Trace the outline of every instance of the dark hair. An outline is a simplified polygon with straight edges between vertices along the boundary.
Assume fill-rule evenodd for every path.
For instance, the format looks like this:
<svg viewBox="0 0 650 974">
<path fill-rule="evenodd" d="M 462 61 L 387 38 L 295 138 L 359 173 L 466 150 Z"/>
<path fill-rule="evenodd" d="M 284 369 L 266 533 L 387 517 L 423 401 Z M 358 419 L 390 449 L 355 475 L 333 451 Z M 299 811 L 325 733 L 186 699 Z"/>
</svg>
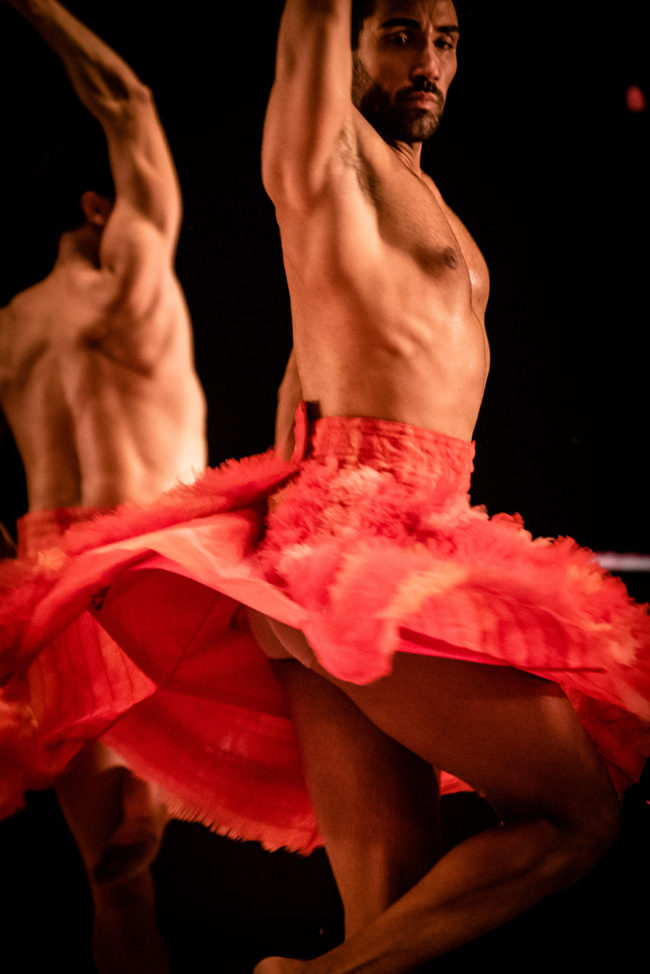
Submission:
<svg viewBox="0 0 650 974">
<path fill-rule="evenodd" d="M 352 49 L 356 50 L 358 46 L 360 33 L 365 19 L 373 14 L 376 4 L 376 0 L 353 0 L 352 7 L 351 42 Z M 465 0 L 453 0 L 458 16 L 471 16 L 473 12 L 473 7 L 472 3 Z"/>
<path fill-rule="evenodd" d="M 83 224 L 84 217 L 81 207 L 81 198 L 84 191 L 92 190 L 101 196 L 114 200 L 115 190 L 107 154 L 105 139 L 100 129 L 89 128 L 68 135 L 45 149 L 30 175 L 30 193 L 34 218 L 45 232 L 59 237 L 63 232 L 75 229 Z"/>
<path fill-rule="evenodd" d="M 351 42 L 352 49 L 355 50 L 358 46 L 360 33 L 365 19 L 373 13 L 376 4 L 376 0 L 353 0 L 352 7 Z"/>
</svg>

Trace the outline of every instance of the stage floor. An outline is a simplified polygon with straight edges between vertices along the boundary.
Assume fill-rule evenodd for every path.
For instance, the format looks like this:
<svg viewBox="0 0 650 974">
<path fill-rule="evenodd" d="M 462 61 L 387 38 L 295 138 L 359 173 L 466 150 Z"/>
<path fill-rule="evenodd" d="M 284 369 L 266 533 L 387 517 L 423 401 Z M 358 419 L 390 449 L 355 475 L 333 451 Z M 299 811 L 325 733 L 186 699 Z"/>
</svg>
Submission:
<svg viewBox="0 0 650 974">
<path fill-rule="evenodd" d="M 257 960 L 269 954 L 312 956 L 336 944 L 341 934 L 340 904 L 326 858 L 322 850 L 307 858 L 281 852 L 268 855 L 258 845 L 221 839 L 196 824 L 171 822 L 155 869 L 159 922 L 170 953 L 172 974 L 249 974 Z M 627 800 L 621 838 L 609 857 L 578 886 L 548 899 L 515 922 L 421 969 L 442 974 L 461 974 L 494 964 L 501 974 L 548 970 L 556 974 L 571 971 L 639 970 L 650 949 L 648 873 L 650 857 L 650 795 L 635 794 Z M 51 792 L 30 795 L 27 809 L 0 825 L 0 850 L 3 866 L 3 972 L 29 974 L 61 969 L 68 974 L 94 974 L 89 945 L 91 907 L 81 862 Z M 448 845 L 490 823 L 491 811 L 474 795 L 457 795 L 443 799 L 443 816 Z"/>
</svg>

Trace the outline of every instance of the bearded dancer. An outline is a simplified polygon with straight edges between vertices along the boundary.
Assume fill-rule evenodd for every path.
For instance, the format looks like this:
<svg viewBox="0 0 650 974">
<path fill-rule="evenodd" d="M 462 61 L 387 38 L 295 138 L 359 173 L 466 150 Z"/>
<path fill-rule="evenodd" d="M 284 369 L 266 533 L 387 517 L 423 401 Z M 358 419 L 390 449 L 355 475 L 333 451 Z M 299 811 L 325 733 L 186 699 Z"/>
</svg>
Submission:
<svg viewBox="0 0 650 974">
<path fill-rule="evenodd" d="M 10 701 L 21 701 L 19 678 L 89 606 L 130 659 L 165 692 L 192 693 L 206 713 L 223 704 L 202 763 L 183 746 L 184 768 L 173 765 L 173 740 L 155 753 L 138 734 L 124 698 L 123 735 L 137 767 L 149 766 L 187 809 L 196 808 L 218 829 L 306 850 L 315 842 L 309 811 L 280 769 L 297 772 L 282 705 L 271 689 L 283 684 L 298 732 L 311 796 L 343 896 L 355 919 L 344 944 L 313 962 L 267 958 L 258 973 L 371 971 L 398 974 L 480 935 L 585 874 L 610 845 L 618 829 L 618 792 L 637 778 L 650 751 L 650 630 L 646 608 L 633 604 L 620 582 L 602 571 L 593 555 L 569 540 L 532 540 L 518 519 L 470 507 L 468 489 L 474 453 L 471 439 L 489 367 L 483 320 L 488 274 L 475 243 L 420 168 L 420 142 L 434 130 L 456 67 L 459 24 L 450 0 L 381 0 L 360 9 L 351 38 L 351 0 L 287 0 L 281 27 L 276 75 L 264 136 L 264 180 L 277 209 L 293 311 L 295 360 L 284 382 L 311 404 L 298 410 L 291 458 L 268 454 L 208 472 L 196 485 L 172 492 L 148 509 L 128 508 L 87 528 L 73 529 L 42 565 L 5 571 L 4 658 L 17 676 L 6 686 Z M 389 765 L 395 797 L 409 793 L 418 833 L 434 802 L 434 768 L 448 773 L 447 789 L 466 783 L 489 798 L 502 823 L 458 846 L 438 860 L 422 834 L 424 874 L 400 895 L 397 884 L 386 892 L 387 904 L 375 918 L 356 914 L 355 841 L 365 808 L 351 822 L 337 812 L 337 789 L 346 786 L 327 716 L 339 711 L 341 739 L 363 727 L 370 753 L 367 786 L 378 788 Z M 247 607 L 257 640 L 272 658 L 276 680 L 251 643 L 242 608 Z M 42 739 L 35 736 L 32 766 L 36 775 Z M 197 786 L 186 780 L 188 764 L 203 777 Z"/>
</svg>

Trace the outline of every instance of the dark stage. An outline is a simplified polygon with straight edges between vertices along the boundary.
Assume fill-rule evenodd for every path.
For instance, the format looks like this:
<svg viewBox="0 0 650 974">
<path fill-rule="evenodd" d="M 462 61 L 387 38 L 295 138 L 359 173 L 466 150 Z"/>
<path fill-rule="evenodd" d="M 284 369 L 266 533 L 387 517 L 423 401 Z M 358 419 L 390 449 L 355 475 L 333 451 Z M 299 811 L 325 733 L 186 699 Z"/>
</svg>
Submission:
<svg viewBox="0 0 650 974">
<path fill-rule="evenodd" d="M 497 5 L 476 1 L 459 49 L 459 69 L 440 130 L 425 151 L 424 164 L 485 253 L 492 276 L 487 325 L 493 364 L 476 436 L 477 458 L 472 497 L 491 511 L 519 511 L 534 535 L 569 535 L 597 551 L 650 553 L 647 507 L 648 377 L 647 277 L 648 115 L 628 93 L 633 85 L 648 93 L 646 5 L 623 0 L 606 15 L 589 2 L 542 7 L 509 0 Z M 120 52 L 153 90 L 179 173 L 185 208 L 177 265 L 194 324 L 197 365 L 208 398 L 210 463 L 263 450 L 271 442 L 276 390 L 290 346 L 289 307 L 274 212 L 261 186 L 259 155 L 264 108 L 271 82 L 280 1 L 219 12 L 196 0 L 169 7 L 146 0 L 74 0 L 68 6 Z M 174 974 L 210 971 L 244 974 L 261 955 L 318 953 L 335 942 L 341 927 L 336 893 L 323 854 L 304 859 L 215 838 L 199 825 L 171 823 L 156 870 L 160 923 L 169 947 Z M 464 972 L 496 965 L 501 972 L 644 970 L 648 962 L 650 788 L 629 795 L 620 843 L 592 876 L 500 930 L 430 966 L 432 971 Z M 4 252 L 0 282 L 0 305 L 49 271 L 56 248 L 39 221 L 39 160 L 45 149 L 86 132 L 87 120 L 54 56 L 6 6 L 0 11 L 3 152 L 1 157 Z M 30 796 L 27 809 L 0 825 L 3 872 L 3 972 L 39 972 L 59 967 L 71 974 L 93 971 L 88 943 L 91 916 L 83 869 L 50 793 Z M 27 504 L 19 460 L 6 430 L 0 438 L 2 481 L 0 517 L 10 529 Z M 486 822 L 487 810 L 474 797 L 458 796 L 444 801 L 448 843 Z M 624 578 L 640 601 L 650 598 L 650 575 L 632 574 Z"/>
<path fill-rule="evenodd" d="M 257 960 L 270 954 L 311 957 L 336 943 L 342 929 L 339 902 L 324 853 L 317 852 L 307 859 L 281 852 L 269 854 L 253 843 L 242 844 L 213 836 L 200 825 L 174 822 L 169 826 L 155 870 L 159 923 L 169 949 L 172 974 L 249 974 Z M 647 868 L 650 855 L 650 788 L 642 794 L 637 790 L 628 797 L 620 841 L 608 857 L 581 884 L 548 899 L 512 923 L 420 969 L 457 974 L 494 967 L 507 974 L 529 971 L 644 971 L 648 958 L 648 913 Z M 50 792 L 31 796 L 26 810 L 0 826 L 3 857 L 4 923 L 3 952 L 6 974 L 64 969 L 67 974 L 92 974 L 94 968 L 89 948 L 91 910 L 83 868 Z M 490 811 L 472 794 L 442 800 L 447 843 L 452 843 L 493 820 Z"/>
</svg>

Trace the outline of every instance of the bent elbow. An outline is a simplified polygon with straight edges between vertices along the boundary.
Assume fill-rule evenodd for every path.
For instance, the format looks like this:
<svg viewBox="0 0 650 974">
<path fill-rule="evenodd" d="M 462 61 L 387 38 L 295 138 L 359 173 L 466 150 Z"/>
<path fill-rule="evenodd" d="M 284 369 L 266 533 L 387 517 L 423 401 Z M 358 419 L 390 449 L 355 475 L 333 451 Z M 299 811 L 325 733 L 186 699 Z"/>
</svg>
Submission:
<svg viewBox="0 0 650 974">
<path fill-rule="evenodd" d="M 133 84 L 127 87 L 127 98 L 135 105 L 152 110 L 156 107 L 152 89 L 148 86 L 136 79 Z"/>
<path fill-rule="evenodd" d="M 119 120 L 123 122 L 155 113 L 155 103 L 152 90 L 135 78 L 115 77 L 109 85 L 104 97 L 100 99 L 99 110 L 108 119 L 115 121 Z"/>
</svg>

